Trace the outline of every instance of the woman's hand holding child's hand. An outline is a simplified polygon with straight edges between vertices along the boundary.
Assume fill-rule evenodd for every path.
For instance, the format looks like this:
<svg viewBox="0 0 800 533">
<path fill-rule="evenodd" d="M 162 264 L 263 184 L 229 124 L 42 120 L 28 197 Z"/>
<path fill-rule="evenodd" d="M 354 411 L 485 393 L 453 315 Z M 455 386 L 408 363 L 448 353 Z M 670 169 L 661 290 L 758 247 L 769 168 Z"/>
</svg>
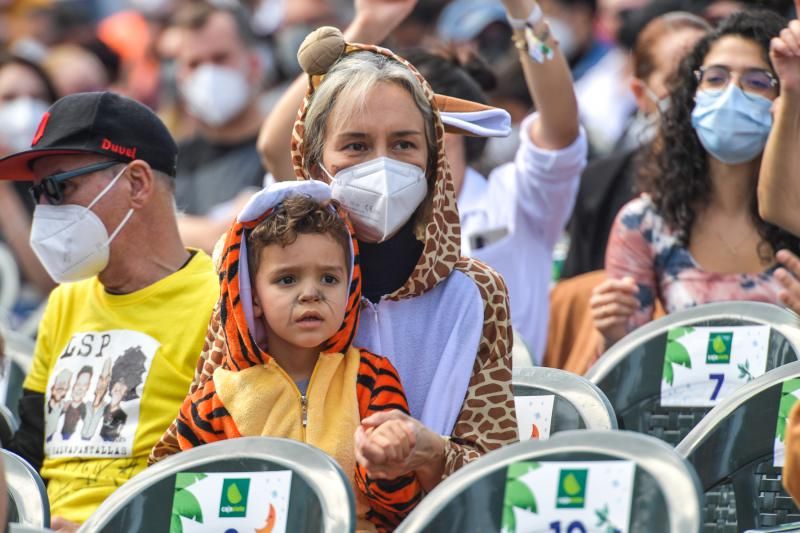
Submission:
<svg viewBox="0 0 800 533">
<path fill-rule="evenodd" d="M 374 479 L 394 479 L 406 474 L 414 468 L 410 463 L 416 444 L 416 430 L 414 420 L 399 411 L 394 411 L 390 413 L 398 413 L 400 417 L 393 417 L 377 425 L 360 425 L 356 432 L 355 439 L 356 458 L 359 464 L 365 468 L 369 476 Z M 365 422 L 369 421 L 373 417 L 368 417 Z"/>
</svg>

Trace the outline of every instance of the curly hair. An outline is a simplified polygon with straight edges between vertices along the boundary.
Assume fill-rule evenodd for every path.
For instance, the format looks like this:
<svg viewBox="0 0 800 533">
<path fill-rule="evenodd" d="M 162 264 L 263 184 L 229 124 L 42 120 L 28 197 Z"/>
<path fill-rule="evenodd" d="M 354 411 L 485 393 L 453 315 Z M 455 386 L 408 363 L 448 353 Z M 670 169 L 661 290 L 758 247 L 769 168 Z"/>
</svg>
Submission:
<svg viewBox="0 0 800 533">
<path fill-rule="evenodd" d="M 255 276 L 260 264 L 261 251 L 268 245 L 278 244 L 284 247 L 293 243 L 300 234 L 325 234 L 333 238 L 344 250 L 346 268 L 349 274 L 351 259 L 351 237 L 345 222 L 338 213 L 338 203 L 334 200 L 319 202 L 305 195 L 297 195 L 286 199 L 272 210 L 272 212 L 251 231 L 247 238 L 247 246 L 248 262 L 251 279 Z"/>
<path fill-rule="evenodd" d="M 127 388 L 126 393 L 121 401 L 130 401 L 139 398 L 136 388 L 143 382 L 143 378 L 147 370 L 145 363 L 147 359 L 140 346 L 134 346 L 126 349 L 123 354 L 116 358 L 112 366 L 111 377 L 108 390 L 110 391 L 114 384 L 121 381 Z"/>
<path fill-rule="evenodd" d="M 698 213 L 698 206 L 707 205 L 712 192 L 707 153 L 694 130 L 691 119 L 698 82 L 694 74 L 701 66 L 712 45 L 726 36 L 741 37 L 755 42 L 761 47 L 764 59 L 772 66 L 768 55 L 770 38 L 778 35 L 787 24 L 787 20 L 773 12 L 762 9 L 737 13 L 724 20 L 714 31 L 703 37 L 681 63 L 676 75 L 669 81 L 671 105 L 662 117 L 659 134 L 649 149 L 641 173 L 641 189 L 650 194 L 656 208 L 677 235 L 683 245 L 688 246 L 692 228 Z M 776 250 L 787 248 L 797 253 L 800 249 L 798 238 L 766 222 L 759 216 L 756 191 L 757 180 L 754 180 L 750 213 L 761 240 L 758 249 L 759 258 L 767 264 Z"/>
</svg>

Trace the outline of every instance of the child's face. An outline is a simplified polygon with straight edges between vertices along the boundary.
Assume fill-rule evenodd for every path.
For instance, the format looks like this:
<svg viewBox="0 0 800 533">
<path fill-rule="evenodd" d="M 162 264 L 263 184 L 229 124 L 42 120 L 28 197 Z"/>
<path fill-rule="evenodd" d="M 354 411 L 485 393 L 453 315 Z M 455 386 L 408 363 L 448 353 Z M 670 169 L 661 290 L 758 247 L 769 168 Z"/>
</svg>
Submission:
<svg viewBox="0 0 800 533">
<path fill-rule="evenodd" d="M 328 234 L 299 234 L 294 243 L 284 247 L 278 244 L 266 246 L 261 252 L 260 264 L 254 280 L 254 313 L 257 318 L 263 318 L 268 332 L 268 341 L 273 349 L 282 343 L 298 348 L 312 348 L 318 346 L 332 336 L 340 328 L 346 309 L 349 283 L 344 249 Z"/>
</svg>

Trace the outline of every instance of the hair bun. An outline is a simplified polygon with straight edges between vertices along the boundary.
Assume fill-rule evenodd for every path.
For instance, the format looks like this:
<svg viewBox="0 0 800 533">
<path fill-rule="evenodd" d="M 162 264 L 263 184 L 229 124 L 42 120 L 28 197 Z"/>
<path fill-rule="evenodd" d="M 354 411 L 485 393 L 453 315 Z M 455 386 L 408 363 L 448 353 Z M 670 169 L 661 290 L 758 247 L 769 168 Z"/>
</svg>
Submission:
<svg viewBox="0 0 800 533">
<path fill-rule="evenodd" d="M 341 57 L 346 45 L 343 35 L 339 29 L 331 26 L 325 26 L 317 29 L 307 36 L 298 49 L 297 58 L 302 70 L 309 75 L 320 75 L 326 73 L 331 66 Z"/>
</svg>

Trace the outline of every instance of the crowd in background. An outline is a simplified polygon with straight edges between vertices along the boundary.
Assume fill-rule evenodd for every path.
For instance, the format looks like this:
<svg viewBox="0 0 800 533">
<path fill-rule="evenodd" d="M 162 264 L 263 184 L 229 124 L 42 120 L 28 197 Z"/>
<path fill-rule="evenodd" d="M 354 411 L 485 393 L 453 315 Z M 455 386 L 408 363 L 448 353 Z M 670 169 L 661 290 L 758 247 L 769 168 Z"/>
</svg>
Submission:
<svg viewBox="0 0 800 533">
<path fill-rule="evenodd" d="M 536 61 L 510 15 L 524 0 L 19 0 L 0 3 L 0 157 L 34 147 L 50 126 L 41 118 L 54 102 L 77 93 L 112 91 L 152 108 L 177 142 L 177 166 L 151 167 L 168 175 L 178 218 L 151 207 L 154 219 L 127 232 L 128 254 L 137 253 L 130 232 L 152 230 L 165 244 L 148 248 L 174 270 L 193 264 L 201 284 L 215 285 L 199 272 L 213 253 L 223 279 L 223 297 L 237 270 L 221 237 L 243 220 L 264 187 L 303 177 L 339 183 L 349 167 L 368 164 L 366 141 L 352 141 L 346 158 L 324 141 L 344 120 L 366 129 L 408 116 L 398 95 L 387 91 L 378 103 L 367 96 L 350 114 L 333 114 L 356 75 L 406 60 L 429 85 L 412 94 L 424 118 L 426 147 L 399 140 L 388 157 L 423 170 L 426 189 L 394 227 L 375 227 L 351 212 L 359 247 L 361 322 L 348 340 L 391 359 L 409 399 L 404 414 L 430 449 L 399 473 L 414 471 L 425 492 L 467 461 L 509 441 L 503 423 L 514 418 L 509 402 L 511 336 L 532 362 L 584 373 L 604 351 L 633 330 L 662 315 L 706 303 L 733 300 L 763 301 L 800 310 L 800 247 L 789 205 L 775 205 L 776 176 L 791 174 L 782 149 L 791 133 L 769 136 L 789 108 L 800 44 L 790 31 L 795 5 L 788 0 L 538 0 L 548 27 L 540 42 L 556 46 L 556 56 Z M 239 355 L 215 353 L 237 312 L 213 291 L 204 294 L 182 381 L 167 388 L 182 401 L 202 346 L 202 357 L 182 413 L 160 439 L 179 402 L 150 429 L 151 461 L 201 443 L 200 430 L 190 440 L 185 408 L 197 411 L 216 369 Z M 52 270 L 30 246 L 38 237 L 29 182 L 0 179 L 0 251 L 12 255 L 21 287 L 3 320 L 12 328 L 38 318 L 55 284 Z M 125 381 L 110 358 L 106 364 L 74 374 L 86 382 L 70 416 L 104 440 L 117 440 L 129 417 L 120 407 L 142 383 Z M 302 61 L 301 42 L 322 25 L 342 28 L 344 41 L 365 45 L 318 71 L 316 61 Z M 40 396 L 28 409 L 44 409 L 60 386 L 63 399 L 73 374 L 54 375 L 55 353 L 68 349 L 53 345 L 52 363 L 39 363 L 25 387 Z M 41 328 L 37 358 L 43 357 L 43 343 L 68 339 L 54 305 L 69 311 L 77 299 L 55 291 Z M 445 94 L 458 108 L 508 120 L 501 128 L 490 121 L 455 125 L 445 116 L 441 132 L 429 109 L 445 110 Z M 35 450 L 45 435 L 24 434 L 13 442 L 60 479 L 62 496 L 75 487 L 60 465 Z M 83 395 L 97 381 L 97 423 L 90 429 Z M 128 162 L 137 159 L 129 146 L 108 141 L 106 148 Z M 108 164 L 111 182 L 91 203 L 97 202 L 125 172 L 138 172 Z M 125 353 L 125 364 L 152 364 L 153 354 Z M 90 504 L 75 498 L 70 504 L 82 508 L 63 524 L 82 521 Z M 478 431 L 483 401 L 497 427 Z M 366 455 L 358 455 L 365 481 L 377 468 Z M 113 280 L 106 274 L 100 281 L 111 294 L 126 293 Z M 39 164 L 31 180 L 64 171 Z M 113 217 L 112 241 L 132 214 Z M 480 392 L 480 384 L 493 381 L 495 397 Z M 452 376 L 435 373 L 443 361 L 452 366 Z M 65 422 L 56 440 L 70 441 Z M 393 511 L 372 521 L 398 521 Z M 157 126 L 152 139 L 169 139 Z M 239 435 L 227 425 L 216 433 Z M 367 45 L 382 45 L 393 52 L 379 52 Z M 65 274 L 59 283 L 81 280 Z"/>
</svg>

